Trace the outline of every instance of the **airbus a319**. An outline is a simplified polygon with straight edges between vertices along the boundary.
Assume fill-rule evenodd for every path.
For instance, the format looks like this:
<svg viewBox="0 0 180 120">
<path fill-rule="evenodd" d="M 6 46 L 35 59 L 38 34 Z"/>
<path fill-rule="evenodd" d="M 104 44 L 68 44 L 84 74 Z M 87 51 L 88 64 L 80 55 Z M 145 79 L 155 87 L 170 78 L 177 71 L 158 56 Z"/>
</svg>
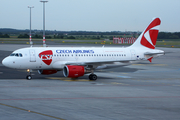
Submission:
<svg viewBox="0 0 180 120">
<path fill-rule="evenodd" d="M 144 60 L 148 60 L 151 62 L 152 58 L 159 56 L 164 55 L 164 51 L 155 49 L 159 28 L 161 21 L 159 18 L 155 18 L 141 34 L 135 42 L 131 46 L 127 47 L 121 47 L 117 48 L 111 47 L 33 47 L 23 48 L 16 50 L 9 56 L 3 59 L 2 64 L 7 67 L 11 68 L 20 69 L 26 69 L 30 73 L 25 78 L 29 80 L 32 79 L 31 70 L 38 70 L 39 73 L 47 75 L 56 73 L 59 71 L 63 71 L 63 74 L 65 77 L 76 78 L 83 76 L 85 74 L 90 74 L 89 77 L 90 80 L 97 80 L 97 75 L 93 73 L 95 69 L 99 68 L 103 68 L 106 64 L 113 64 L 119 62 L 127 62 Z"/>
</svg>

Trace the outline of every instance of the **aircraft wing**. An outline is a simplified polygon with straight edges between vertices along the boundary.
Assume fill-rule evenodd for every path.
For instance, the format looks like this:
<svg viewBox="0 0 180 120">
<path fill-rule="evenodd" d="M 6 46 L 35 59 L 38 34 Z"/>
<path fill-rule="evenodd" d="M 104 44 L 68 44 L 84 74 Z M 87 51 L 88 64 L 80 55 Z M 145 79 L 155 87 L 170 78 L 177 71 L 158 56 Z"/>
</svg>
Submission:
<svg viewBox="0 0 180 120">
<path fill-rule="evenodd" d="M 85 62 L 67 62 L 66 65 L 90 65 L 97 64 L 95 65 L 100 64 L 98 65 L 105 64 L 110 64 L 115 62 L 119 62 L 126 63 L 130 61 L 128 60 L 124 60 L 120 61 L 116 60 L 111 60 L 113 61 L 91 61 L 87 62 L 89 61 Z"/>
<path fill-rule="evenodd" d="M 78 61 L 80 62 L 74 61 L 63 61 L 65 62 L 59 61 L 54 63 L 53 66 L 54 69 L 64 69 L 62 68 L 66 65 L 79 65 L 83 66 L 92 65 L 97 67 L 105 64 L 112 64 L 118 62 L 124 63 L 128 63 L 131 61 L 127 60 L 120 61 L 114 60 L 110 61 L 90 61 L 88 62 L 89 61 L 85 62 Z"/>
</svg>

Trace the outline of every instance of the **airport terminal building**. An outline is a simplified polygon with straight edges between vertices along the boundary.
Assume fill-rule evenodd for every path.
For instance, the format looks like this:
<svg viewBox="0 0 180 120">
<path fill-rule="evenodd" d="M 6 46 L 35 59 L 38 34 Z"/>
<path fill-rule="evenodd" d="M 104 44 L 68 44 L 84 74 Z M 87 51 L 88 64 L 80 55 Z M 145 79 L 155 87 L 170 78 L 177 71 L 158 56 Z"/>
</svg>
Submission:
<svg viewBox="0 0 180 120">
<path fill-rule="evenodd" d="M 137 38 L 132 37 L 130 38 L 122 38 L 118 37 L 118 38 L 113 37 L 113 43 L 116 44 L 133 44 L 136 40 Z"/>
</svg>

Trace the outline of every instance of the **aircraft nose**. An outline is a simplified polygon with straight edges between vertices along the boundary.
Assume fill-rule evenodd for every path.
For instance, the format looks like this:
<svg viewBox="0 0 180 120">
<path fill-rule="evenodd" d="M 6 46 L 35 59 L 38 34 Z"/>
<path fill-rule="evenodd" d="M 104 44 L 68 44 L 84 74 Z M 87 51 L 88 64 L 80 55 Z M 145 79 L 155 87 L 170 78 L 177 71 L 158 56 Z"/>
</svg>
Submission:
<svg viewBox="0 0 180 120">
<path fill-rule="evenodd" d="M 2 60 L 2 64 L 7 67 L 9 67 L 9 61 L 7 57 Z"/>
</svg>

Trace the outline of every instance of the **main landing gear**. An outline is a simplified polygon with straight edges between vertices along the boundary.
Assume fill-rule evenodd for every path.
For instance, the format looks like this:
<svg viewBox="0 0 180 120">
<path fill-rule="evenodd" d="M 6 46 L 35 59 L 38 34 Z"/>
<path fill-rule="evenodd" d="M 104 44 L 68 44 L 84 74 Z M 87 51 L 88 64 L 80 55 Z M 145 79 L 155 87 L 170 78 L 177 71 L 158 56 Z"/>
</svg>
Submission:
<svg viewBox="0 0 180 120">
<path fill-rule="evenodd" d="M 89 75 L 89 80 L 96 81 L 97 77 L 97 75 L 92 73 L 92 74 Z"/>
<path fill-rule="evenodd" d="M 27 80 L 31 80 L 32 78 L 31 74 L 32 70 L 28 69 L 27 68 L 28 75 L 26 77 Z"/>
<path fill-rule="evenodd" d="M 95 72 L 94 71 L 93 66 L 89 66 L 91 65 L 87 66 L 86 71 L 87 73 L 91 73 L 89 76 L 89 80 L 94 81 L 98 80 L 97 79 L 97 75 L 93 73 Z"/>
</svg>

